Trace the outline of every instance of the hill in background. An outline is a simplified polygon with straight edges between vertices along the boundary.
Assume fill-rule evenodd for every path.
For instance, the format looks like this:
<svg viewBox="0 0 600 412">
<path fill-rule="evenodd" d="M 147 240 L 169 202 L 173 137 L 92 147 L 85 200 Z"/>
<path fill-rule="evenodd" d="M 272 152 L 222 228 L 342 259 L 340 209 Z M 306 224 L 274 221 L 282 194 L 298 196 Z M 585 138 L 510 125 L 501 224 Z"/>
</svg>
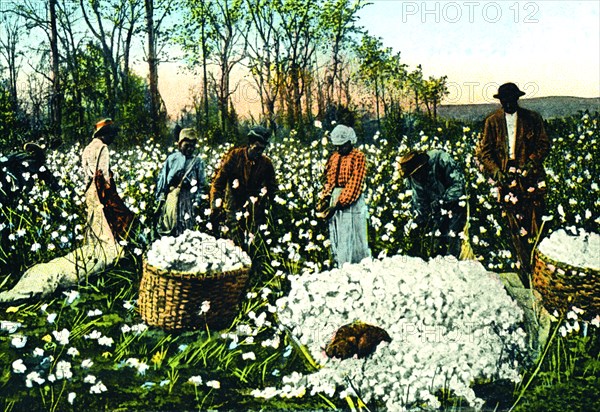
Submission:
<svg viewBox="0 0 600 412">
<path fill-rule="evenodd" d="M 520 106 L 538 112 L 544 119 L 559 118 L 577 114 L 580 111 L 588 110 L 593 113 L 600 110 L 600 97 L 596 98 L 586 98 L 562 96 L 554 96 L 550 97 L 543 97 L 519 100 Z M 444 105 L 442 105 L 438 108 L 438 117 L 474 122 L 483 121 L 487 115 L 501 107 L 499 103 L 491 103 L 487 104 Z"/>
</svg>

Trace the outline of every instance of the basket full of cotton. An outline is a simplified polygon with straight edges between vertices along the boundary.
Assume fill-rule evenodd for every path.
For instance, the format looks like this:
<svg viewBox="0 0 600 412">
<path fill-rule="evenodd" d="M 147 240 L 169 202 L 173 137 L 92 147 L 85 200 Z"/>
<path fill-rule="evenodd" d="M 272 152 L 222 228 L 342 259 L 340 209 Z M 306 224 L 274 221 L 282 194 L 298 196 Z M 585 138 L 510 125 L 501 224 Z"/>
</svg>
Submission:
<svg viewBox="0 0 600 412">
<path fill-rule="evenodd" d="M 156 240 L 148 251 L 143 263 L 143 271 L 138 302 L 139 312 L 146 323 L 169 330 L 206 328 L 217 329 L 227 327 L 236 316 L 241 297 L 249 276 L 251 261 L 248 255 L 230 240 L 218 239 L 201 232 L 187 230 L 178 237 L 165 236 Z"/>
<path fill-rule="evenodd" d="M 533 274 L 533 285 L 541 293 L 545 306 L 550 310 L 555 309 L 562 313 L 566 313 L 574 306 L 584 311 L 584 317 L 592 318 L 600 313 L 600 235 L 586 231 L 580 228 L 570 227 L 569 228 L 557 230 L 541 241 L 535 253 L 535 266 Z"/>
</svg>

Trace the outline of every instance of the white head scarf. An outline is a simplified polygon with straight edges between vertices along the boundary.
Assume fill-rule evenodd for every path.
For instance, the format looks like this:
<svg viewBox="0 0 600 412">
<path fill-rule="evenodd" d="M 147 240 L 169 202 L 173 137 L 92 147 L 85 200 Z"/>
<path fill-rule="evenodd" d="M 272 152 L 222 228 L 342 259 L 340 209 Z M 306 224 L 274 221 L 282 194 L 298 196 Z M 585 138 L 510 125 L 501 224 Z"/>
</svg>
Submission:
<svg viewBox="0 0 600 412">
<path fill-rule="evenodd" d="M 349 141 L 354 145 L 357 141 L 357 137 L 355 131 L 350 127 L 343 125 L 337 125 L 331 133 L 331 140 L 333 145 L 339 146 Z"/>
</svg>

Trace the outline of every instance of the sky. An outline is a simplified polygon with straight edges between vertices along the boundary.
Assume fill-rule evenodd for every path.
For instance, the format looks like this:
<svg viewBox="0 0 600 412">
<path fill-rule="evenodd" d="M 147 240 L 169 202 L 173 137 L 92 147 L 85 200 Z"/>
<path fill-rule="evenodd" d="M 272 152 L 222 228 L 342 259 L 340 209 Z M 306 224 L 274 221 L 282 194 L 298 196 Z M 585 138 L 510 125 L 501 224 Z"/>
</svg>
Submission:
<svg viewBox="0 0 600 412">
<path fill-rule="evenodd" d="M 451 104 L 483 103 L 494 102 L 493 95 L 501 83 L 514 82 L 526 93 L 526 97 L 561 96 L 600 97 L 600 0 L 574 1 L 520 1 L 510 0 L 488 1 L 431 1 L 373 0 L 371 4 L 360 11 L 360 23 L 370 34 L 381 38 L 385 47 L 401 52 L 401 58 L 411 70 L 421 63 L 425 76 L 448 76 L 449 95 L 442 103 Z M 178 71 L 175 64 L 163 64 L 160 78 L 162 94 L 170 113 L 187 101 L 190 87 L 200 81 Z M 236 94 L 241 114 L 252 109 L 252 103 L 257 101 L 256 93 L 245 83 Z"/>
<path fill-rule="evenodd" d="M 498 85 L 510 81 L 518 85 L 528 94 L 524 97 L 563 96 L 600 97 L 600 0 L 578 1 L 426 1 L 374 0 L 371 5 L 361 11 L 361 23 L 371 34 L 382 38 L 385 46 L 401 52 L 401 59 L 413 69 L 420 63 L 426 76 L 448 76 L 450 94 L 444 103 L 478 103 L 491 102 Z"/>
</svg>

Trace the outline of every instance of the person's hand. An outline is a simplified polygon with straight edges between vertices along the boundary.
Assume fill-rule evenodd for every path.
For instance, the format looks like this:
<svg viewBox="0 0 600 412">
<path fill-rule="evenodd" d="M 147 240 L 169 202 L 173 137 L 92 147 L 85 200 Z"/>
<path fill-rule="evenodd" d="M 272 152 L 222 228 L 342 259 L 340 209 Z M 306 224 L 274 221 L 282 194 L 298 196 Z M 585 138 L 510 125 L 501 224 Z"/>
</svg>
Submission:
<svg viewBox="0 0 600 412">
<path fill-rule="evenodd" d="M 336 206 L 334 206 L 328 208 L 325 213 L 325 218 L 326 220 L 330 220 L 335 214 L 337 210 L 338 210 Z"/>
</svg>

